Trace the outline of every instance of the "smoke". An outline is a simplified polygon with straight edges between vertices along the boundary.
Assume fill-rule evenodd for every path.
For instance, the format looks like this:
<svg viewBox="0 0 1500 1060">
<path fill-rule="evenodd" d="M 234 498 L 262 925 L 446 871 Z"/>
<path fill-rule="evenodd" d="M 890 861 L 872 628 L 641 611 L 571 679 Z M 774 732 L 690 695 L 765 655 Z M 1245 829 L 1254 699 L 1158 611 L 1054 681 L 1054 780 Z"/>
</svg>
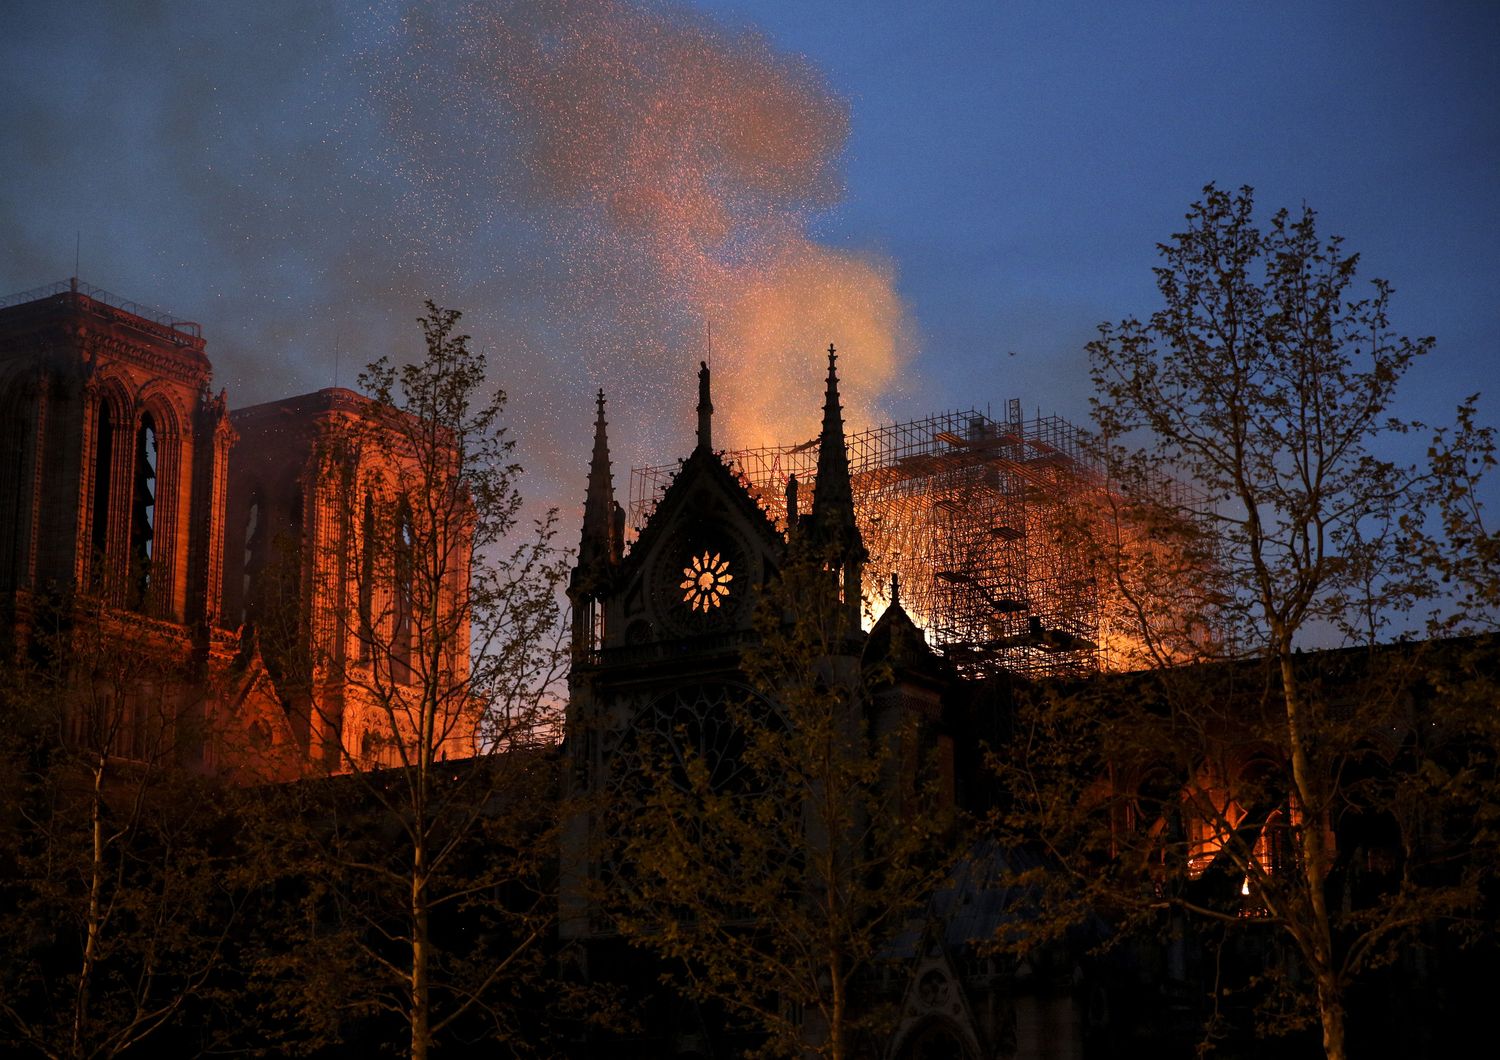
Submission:
<svg viewBox="0 0 1500 1060">
<path fill-rule="evenodd" d="M 712 359 L 720 445 L 802 441 L 816 431 L 826 344 L 837 343 L 849 423 L 871 420 L 900 367 L 904 311 L 887 261 L 817 241 L 812 226 L 839 203 L 849 109 L 809 60 L 782 52 L 754 29 L 727 27 L 681 7 L 607 0 L 327 3 L 268 0 L 250 10 L 231 5 L 163 3 L 79 4 L 21 4 L 0 46 L 0 203 L 5 294 L 69 276 L 78 234 L 83 280 L 202 323 L 218 378 L 234 408 L 338 383 L 353 385 L 359 366 L 382 355 L 412 356 L 423 298 L 465 311 L 464 326 L 491 359 L 494 381 L 506 389 L 524 464 L 544 477 L 528 489 L 569 509 L 581 498 L 594 386 L 606 387 L 617 468 L 682 456 L 691 446 L 696 362 Z"/>
<path fill-rule="evenodd" d="M 437 13 L 427 4 L 412 5 L 371 68 L 401 169 L 447 204 L 515 203 L 540 219 L 567 277 L 553 312 L 570 317 L 584 343 L 583 366 L 645 426 L 646 421 L 682 414 L 691 395 L 692 366 L 703 356 L 714 361 L 720 439 L 737 446 L 802 440 L 815 430 L 826 344 L 839 343 L 849 419 L 866 423 L 899 369 L 903 312 L 890 266 L 873 257 L 818 244 L 809 234 L 809 221 L 841 197 L 839 163 L 849 131 L 848 107 L 806 59 L 777 52 L 761 34 L 722 27 L 679 7 L 647 7 L 616 0 L 577 0 L 561 3 L 465 4 Z M 481 210 L 468 218 L 475 231 L 487 220 Z"/>
</svg>

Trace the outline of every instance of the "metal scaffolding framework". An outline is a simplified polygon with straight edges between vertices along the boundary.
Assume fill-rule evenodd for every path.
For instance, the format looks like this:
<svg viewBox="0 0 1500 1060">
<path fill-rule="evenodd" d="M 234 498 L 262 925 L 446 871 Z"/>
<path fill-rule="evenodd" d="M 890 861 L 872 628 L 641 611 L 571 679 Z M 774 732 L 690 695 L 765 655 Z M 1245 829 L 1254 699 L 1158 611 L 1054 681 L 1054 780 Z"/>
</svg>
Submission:
<svg viewBox="0 0 1500 1060">
<path fill-rule="evenodd" d="M 874 610 L 883 608 L 890 572 L 899 573 L 902 604 L 927 631 L 931 642 L 967 671 L 1001 668 L 1031 677 L 1086 673 L 1100 667 L 1100 600 L 1095 578 L 1065 541 L 1066 511 L 1103 487 L 1103 475 L 1087 453 L 1082 432 L 1056 415 L 1023 419 L 1019 402 L 1011 400 L 1001 421 L 976 410 L 946 412 L 916 421 L 873 428 L 851 436 L 848 445 L 858 524 L 870 553 L 870 588 L 880 596 Z M 785 486 L 790 475 L 797 474 L 804 513 L 816 494 L 817 440 L 800 445 L 742 450 L 724 454 L 779 527 L 785 523 Z M 631 525 L 641 527 L 678 467 L 669 465 L 632 470 Z"/>
</svg>

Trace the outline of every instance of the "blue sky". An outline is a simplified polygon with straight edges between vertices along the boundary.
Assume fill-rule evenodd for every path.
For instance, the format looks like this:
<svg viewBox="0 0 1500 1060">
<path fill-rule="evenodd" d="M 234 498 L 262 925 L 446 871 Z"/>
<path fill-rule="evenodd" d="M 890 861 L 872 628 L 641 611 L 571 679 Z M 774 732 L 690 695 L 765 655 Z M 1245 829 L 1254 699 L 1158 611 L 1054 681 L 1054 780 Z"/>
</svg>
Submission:
<svg viewBox="0 0 1500 1060">
<path fill-rule="evenodd" d="M 872 310 L 895 367 L 866 381 L 853 415 L 905 417 L 1009 399 L 1082 421 L 1087 409 L 1085 344 L 1098 322 L 1154 309 L 1154 244 L 1170 235 L 1204 184 L 1253 185 L 1265 210 L 1307 203 L 1362 256 L 1361 276 L 1391 280 L 1397 329 L 1437 338 L 1436 354 L 1413 372 L 1402 412 L 1440 420 L 1465 393 L 1487 389 L 1500 364 L 1500 5 L 1485 3 L 781 3 L 720 0 L 684 8 L 650 6 L 644 40 L 665 25 L 684 45 L 627 65 L 630 77 L 659 79 L 657 103 L 683 91 L 667 65 L 696 54 L 738 69 L 727 99 L 765 69 L 808 99 L 817 189 L 729 192 L 731 215 L 762 249 L 788 241 L 813 261 L 875 277 L 892 293 Z M 601 231 L 596 202 L 543 187 L 534 138 L 569 132 L 514 113 L 524 83 L 506 64 L 551 53 L 479 46 L 460 15 L 420 38 L 430 5 L 412 3 L 223 5 L 12 0 L 0 44 L 0 290 L 14 292 L 70 276 L 77 239 L 85 281 L 203 323 L 218 376 L 235 406 L 327 385 L 373 355 L 410 350 L 423 297 L 458 306 L 512 398 L 525 459 L 543 475 L 536 492 L 571 505 L 582 486 L 594 386 L 610 389 L 620 489 L 626 465 L 672 460 L 690 447 L 690 404 L 702 317 L 737 309 L 704 309 L 703 284 L 660 264 L 678 229 Z M 568 10 L 501 3 L 501 16 L 566 26 L 632 19 L 635 8 L 605 0 L 568 0 Z M 731 395 L 749 400 L 766 369 L 736 371 L 735 350 L 717 349 Z M 822 340 L 788 332 L 786 356 L 815 366 Z M 859 385 L 862 323 L 839 340 Z M 799 302 L 822 333 L 842 331 L 839 313 Z M 1500 397 L 1483 401 L 1485 421 L 1500 420 Z M 460 54 L 410 57 L 432 43 Z"/>
<path fill-rule="evenodd" d="M 973 381 L 997 378 L 997 391 L 1080 417 L 1086 392 L 1080 348 L 1098 322 L 1154 308 L 1154 244 L 1170 235 L 1205 182 L 1254 186 L 1263 207 L 1313 205 L 1325 232 L 1342 234 L 1362 256 L 1362 277 L 1386 277 L 1396 286 L 1395 323 L 1407 333 L 1437 336 L 1438 350 L 1407 395 L 1421 416 L 1438 416 L 1464 388 L 1482 388 L 1500 360 L 1500 4 L 1180 3 L 761 4 L 726 2 L 714 9 L 756 22 L 783 46 L 812 55 L 853 103 L 846 201 L 821 227 L 833 239 L 879 246 L 894 258 L 920 330 L 920 365 L 938 406 L 962 402 Z"/>
</svg>

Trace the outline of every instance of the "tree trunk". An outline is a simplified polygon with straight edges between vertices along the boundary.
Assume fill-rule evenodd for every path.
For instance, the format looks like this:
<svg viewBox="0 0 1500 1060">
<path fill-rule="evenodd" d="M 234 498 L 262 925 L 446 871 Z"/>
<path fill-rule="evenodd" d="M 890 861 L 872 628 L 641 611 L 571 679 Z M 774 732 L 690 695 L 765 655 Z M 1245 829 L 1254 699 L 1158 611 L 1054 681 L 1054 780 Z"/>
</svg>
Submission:
<svg viewBox="0 0 1500 1060">
<path fill-rule="evenodd" d="M 1319 1012 L 1322 1026 L 1324 1050 L 1328 1060 L 1344 1060 L 1346 1055 L 1344 1036 L 1344 1007 L 1340 987 L 1336 977 L 1329 971 L 1318 975 L 1317 979 Z"/>
<path fill-rule="evenodd" d="M 92 849 L 91 853 L 89 895 L 86 919 L 86 938 L 76 987 L 70 1056 L 84 1056 L 84 1025 L 87 1015 L 93 970 L 97 959 L 102 916 L 101 899 L 104 874 L 104 855 L 106 843 L 102 810 L 103 788 L 107 762 L 107 757 L 101 753 L 95 765 L 91 809 Z"/>
<path fill-rule="evenodd" d="M 1306 891 L 1311 920 L 1303 937 L 1303 951 L 1317 982 L 1318 1007 L 1326 1055 L 1331 1060 L 1344 1059 L 1344 1013 L 1341 989 L 1334 967 L 1334 958 L 1325 884 L 1329 866 L 1324 801 L 1309 759 L 1306 730 L 1308 706 L 1303 700 L 1290 644 L 1283 644 L 1279 653 L 1294 783 L 1303 813 L 1300 834 L 1302 884 Z"/>
<path fill-rule="evenodd" d="M 411 1053 L 412 1060 L 427 1060 L 430 1048 L 430 1017 L 428 971 L 429 950 L 428 927 L 428 914 L 425 891 L 425 851 L 419 842 L 414 855 L 411 901 L 412 908 L 411 1001 L 410 1013 Z"/>
<path fill-rule="evenodd" d="M 842 964 L 835 955 L 832 965 L 832 1002 L 830 1015 L 829 1038 L 830 1054 L 831 1060 L 844 1060 L 845 1050 L 846 992 Z"/>
</svg>

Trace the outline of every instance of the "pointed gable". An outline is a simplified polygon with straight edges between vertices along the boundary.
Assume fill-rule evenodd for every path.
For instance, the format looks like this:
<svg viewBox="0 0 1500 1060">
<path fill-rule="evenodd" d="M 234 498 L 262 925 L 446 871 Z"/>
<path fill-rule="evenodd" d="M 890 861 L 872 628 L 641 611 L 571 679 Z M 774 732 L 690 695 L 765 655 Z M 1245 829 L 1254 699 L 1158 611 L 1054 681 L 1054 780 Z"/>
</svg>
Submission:
<svg viewBox="0 0 1500 1060">
<path fill-rule="evenodd" d="M 933 682 L 941 681 L 944 676 L 942 661 L 927 643 L 925 633 L 912 619 L 900 601 L 898 576 L 893 573 L 891 578 L 890 603 L 871 629 L 863 654 L 863 663 L 868 668 L 884 665 L 890 666 L 893 680 L 918 678 Z"/>
<path fill-rule="evenodd" d="M 786 545 L 782 535 L 739 478 L 712 448 L 710 374 L 706 364 L 700 366 L 697 443 L 693 454 L 685 460 L 629 552 L 618 563 L 607 591 L 609 615 L 604 647 L 617 647 L 748 630 L 755 594 L 781 562 Z"/>
<path fill-rule="evenodd" d="M 708 634 L 748 628 L 754 595 L 781 561 L 786 544 L 772 521 L 719 455 L 700 447 L 682 465 L 622 565 L 620 579 L 627 592 L 628 623 L 642 619 L 649 623 L 651 639 Z"/>
</svg>

